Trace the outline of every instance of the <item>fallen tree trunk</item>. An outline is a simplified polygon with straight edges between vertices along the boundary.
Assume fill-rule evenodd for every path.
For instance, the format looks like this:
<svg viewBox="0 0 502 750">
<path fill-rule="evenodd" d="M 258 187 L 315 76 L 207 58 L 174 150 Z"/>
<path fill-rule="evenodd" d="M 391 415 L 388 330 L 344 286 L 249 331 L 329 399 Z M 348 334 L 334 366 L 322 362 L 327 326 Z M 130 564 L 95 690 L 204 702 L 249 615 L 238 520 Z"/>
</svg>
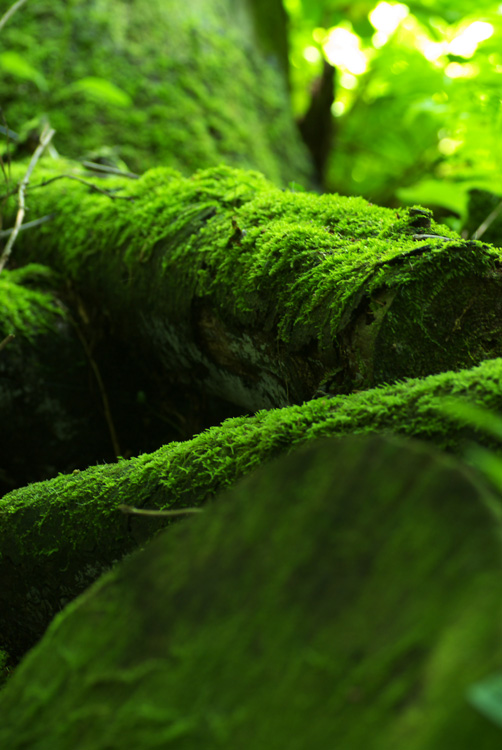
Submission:
<svg viewBox="0 0 502 750">
<path fill-rule="evenodd" d="M 387 382 L 465 367 L 502 354 L 500 323 L 502 311 L 501 252 L 479 242 L 466 242 L 431 221 L 428 211 L 414 209 L 395 211 L 370 205 L 362 199 L 279 191 L 260 175 L 222 167 L 199 172 L 189 179 L 165 169 L 153 170 L 140 179 L 86 177 L 86 186 L 68 163 L 48 162 L 41 176 L 45 186 L 30 190 L 29 203 L 33 215 L 56 214 L 53 220 L 20 237 L 17 260 L 45 262 L 65 280 L 60 292 L 90 340 L 104 330 L 127 351 L 131 359 L 142 359 L 159 380 L 218 398 L 249 411 L 287 405 L 309 399 L 320 389 L 334 393 L 347 393 Z"/>
<path fill-rule="evenodd" d="M 485 699 L 486 719 L 467 702 L 474 684 L 500 669 L 500 522 L 488 510 L 493 498 L 459 462 L 413 441 L 353 438 L 320 441 L 268 465 L 233 489 L 205 514 L 159 536 L 149 547 L 125 561 L 64 611 L 16 671 L 0 695 L 0 745 L 11 750 L 54 748 L 61 750 L 111 750 L 186 747 L 203 750 L 255 750 L 259 748 L 349 748 L 353 750 L 412 747 L 416 750 L 463 750 L 498 747 L 501 729 L 489 719 L 499 711 Z"/>
<path fill-rule="evenodd" d="M 502 405 L 502 359 L 495 359 L 467 371 L 443 374 L 378 388 L 344 397 L 324 398 L 285 408 L 260 412 L 254 416 L 231 419 L 183 443 L 169 443 L 154 453 L 112 465 L 96 467 L 17 490 L 0 499 L 0 648 L 6 648 L 15 662 L 38 640 L 56 612 L 93 582 L 108 567 L 141 544 L 172 519 L 123 515 L 118 506 L 122 504 L 154 509 L 177 509 L 204 504 L 218 493 L 268 460 L 304 443 L 321 437 L 365 433 L 390 432 L 429 440 L 442 448 L 459 452 L 470 439 L 476 438 L 488 445 L 493 444 L 493 439 L 447 419 L 443 409 L 444 398 L 452 395 L 500 412 Z"/>
</svg>

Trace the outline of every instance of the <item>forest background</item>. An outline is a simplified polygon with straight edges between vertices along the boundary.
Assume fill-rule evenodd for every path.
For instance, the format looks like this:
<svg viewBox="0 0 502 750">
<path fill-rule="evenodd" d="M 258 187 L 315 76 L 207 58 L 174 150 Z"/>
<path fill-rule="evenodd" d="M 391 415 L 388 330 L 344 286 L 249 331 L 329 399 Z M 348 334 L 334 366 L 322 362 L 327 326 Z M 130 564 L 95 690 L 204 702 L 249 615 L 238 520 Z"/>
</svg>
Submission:
<svg viewBox="0 0 502 750">
<path fill-rule="evenodd" d="M 244 213 L 255 192 L 265 202 L 272 189 L 256 173 L 233 172 L 217 166 L 222 162 L 263 171 L 280 190 L 275 190 L 273 202 L 312 211 L 298 243 L 282 245 L 285 257 L 291 251 L 291 264 L 282 269 L 284 284 L 296 285 L 294 262 L 299 259 L 301 270 L 313 261 L 307 249 L 311 231 L 314 250 L 321 236 L 316 215 L 322 206 L 338 206 L 336 196 L 362 196 L 371 203 L 342 203 L 343 211 L 355 215 L 358 211 L 366 222 L 370 238 L 375 224 L 395 256 L 387 264 L 392 269 L 405 267 L 403 288 L 413 288 L 413 275 L 426 266 L 429 252 L 437 267 L 410 308 L 403 307 L 399 335 L 409 348 L 417 333 L 401 323 L 407 310 L 420 307 L 420 293 L 438 283 L 438 299 L 443 292 L 438 269 L 449 273 L 448 251 L 458 261 L 460 279 L 465 257 L 475 258 L 477 249 L 491 276 L 473 265 L 474 298 L 481 298 L 479 317 L 473 320 L 483 333 L 486 321 L 495 326 L 482 342 L 488 353 L 485 359 L 499 355 L 497 306 L 492 315 L 484 314 L 497 303 L 497 252 L 470 241 L 481 238 L 499 245 L 498 219 L 502 204 L 500 125 L 501 126 L 502 8 L 495 3 L 244 2 L 230 4 L 213 0 L 217 8 L 232 7 L 227 16 L 235 21 L 242 9 L 242 19 L 254 19 L 252 24 L 242 26 L 242 49 L 231 80 L 247 99 L 225 112 L 226 101 L 215 94 L 206 99 L 199 84 L 207 70 L 225 88 L 229 84 L 212 53 L 210 34 L 219 27 L 199 14 L 190 43 L 201 48 L 200 60 L 182 48 L 177 67 L 187 66 L 180 90 L 173 86 L 168 96 L 179 94 L 180 108 L 187 103 L 194 117 L 166 121 L 165 109 L 135 83 L 135 102 L 127 89 L 127 58 L 124 56 L 124 70 L 109 57 L 106 49 L 94 44 L 93 33 L 115 35 L 112 42 L 138 56 L 139 44 L 125 44 L 119 13 L 117 23 L 110 28 L 107 3 L 92 2 L 92 32 L 73 18 L 74 26 L 56 26 L 56 39 L 38 43 L 39 25 L 52 17 L 54 3 L 19 3 L 18 18 L 28 19 L 22 29 L 16 28 L 16 15 L 0 30 L 0 50 L 5 227 L 1 228 L 7 246 L 19 178 L 51 126 L 57 131 L 46 158 L 36 165 L 48 189 L 27 191 L 28 205 L 39 210 L 47 225 L 37 224 L 32 247 L 29 227 L 19 233 L 10 261 L 0 278 L 5 299 L 27 289 L 23 314 L 33 330 L 26 335 L 23 351 L 23 333 L 1 343 L 2 376 L 5 383 L 23 381 L 13 414 L 24 429 L 20 445 L 5 435 L 1 476 L 5 490 L 56 475 L 60 469 L 67 474 L 5 495 L 1 519 L 3 569 L 0 572 L 2 634 L 5 635 L 4 678 L 9 679 L 2 697 L 6 720 L 0 738 L 9 747 L 23 746 L 24 731 L 41 739 L 49 726 L 56 734 L 61 731 L 72 748 L 78 735 L 79 720 L 76 705 L 93 714 L 97 700 L 96 737 L 104 737 L 102 704 L 121 705 L 126 692 L 132 716 L 142 722 L 133 692 L 151 667 L 155 675 L 144 680 L 146 705 L 159 717 L 167 736 L 196 736 L 193 746 L 208 747 L 207 736 L 219 746 L 242 746 L 242 736 L 253 742 L 253 731 L 264 732 L 260 746 L 271 747 L 271 737 L 287 743 L 296 735 L 291 728 L 297 718 L 305 745 L 323 747 L 327 737 L 352 738 L 347 747 L 368 747 L 368 738 L 359 716 L 372 717 L 383 747 L 459 747 L 455 717 L 465 704 L 465 693 L 482 678 L 492 675 L 471 700 L 480 712 L 461 715 L 464 746 L 482 736 L 488 748 L 502 720 L 502 709 L 496 693 L 500 689 L 500 672 L 492 676 L 500 664 L 500 640 L 494 613 L 498 611 L 499 562 L 490 533 L 498 524 L 501 473 L 499 455 L 470 445 L 468 468 L 441 453 L 404 443 L 347 443 L 324 455 L 325 463 L 318 472 L 311 464 L 298 475 L 298 486 L 305 480 L 304 516 L 292 517 L 285 491 L 295 474 L 293 462 L 277 470 L 277 485 L 253 493 L 253 485 L 247 485 L 250 498 L 261 497 L 263 505 L 256 503 L 256 519 L 250 521 L 249 537 L 233 539 L 232 510 L 222 510 L 214 519 L 207 513 L 209 527 L 195 519 L 191 538 L 190 519 L 185 536 L 175 528 L 172 532 L 172 557 L 164 570 L 150 577 L 148 565 L 156 565 L 160 545 L 116 568 L 85 596 L 68 607 L 12 677 L 12 668 L 29 646 L 36 642 L 63 602 L 70 600 L 122 556 L 145 544 L 159 527 L 144 527 L 140 509 L 122 505 L 124 520 L 116 505 L 123 487 L 132 487 L 146 514 L 171 505 L 201 504 L 254 466 L 313 436 L 382 430 L 433 440 L 440 446 L 461 454 L 465 446 L 465 424 L 477 430 L 476 437 L 493 447 L 500 440 L 502 430 L 496 413 L 433 401 L 448 392 L 471 394 L 476 405 L 499 403 L 498 359 L 484 369 L 461 372 L 457 380 L 454 370 L 483 359 L 467 331 L 467 355 L 463 349 L 457 362 L 445 354 L 444 367 L 435 360 L 430 369 L 406 372 L 418 379 L 369 390 L 365 401 L 364 387 L 386 383 L 385 374 L 366 384 L 343 372 L 338 395 L 311 387 L 319 371 L 310 372 L 298 389 L 271 388 L 264 407 L 252 387 L 241 401 L 229 399 L 222 407 L 217 398 L 199 400 L 194 397 L 199 384 L 196 368 L 190 372 L 192 392 L 171 393 L 171 385 L 162 369 L 151 368 L 153 386 L 147 391 L 137 386 L 145 372 L 139 373 L 136 343 L 151 334 L 154 326 L 142 325 L 155 317 L 143 298 L 119 308 L 133 275 L 130 266 L 110 266 L 110 276 L 124 282 L 117 296 L 98 278 L 100 271 L 106 281 L 107 266 L 93 266 L 97 254 L 91 244 L 115 247 L 106 233 L 100 239 L 99 219 L 111 215 L 120 201 L 113 194 L 124 190 L 124 180 L 131 179 L 131 207 L 146 204 L 157 188 L 156 180 L 174 184 L 169 200 L 175 192 L 183 197 L 180 223 L 171 212 L 172 233 L 140 213 L 142 229 L 140 249 L 134 231 L 125 226 L 120 242 L 132 247 L 127 261 L 138 251 L 138 274 L 148 273 L 148 259 L 155 258 L 155 249 L 170 252 L 198 233 L 201 223 L 213 221 L 218 242 L 236 260 L 273 221 Z M 38 466 L 32 451 L 22 449 L 30 437 L 41 452 L 51 446 L 45 445 L 30 421 L 36 410 L 32 406 L 46 384 L 38 382 L 39 364 L 50 360 L 65 368 L 65 381 L 74 377 L 75 352 L 80 351 L 81 370 L 89 373 L 97 396 L 101 435 L 94 440 L 92 415 L 86 401 L 78 405 L 78 419 L 84 424 L 80 443 L 68 440 L 63 429 L 54 461 L 45 458 Z M 179 675 L 167 691 L 177 691 L 180 703 L 172 715 L 154 703 L 154 681 L 167 685 L 160 655 L 165 648 L 172 658 L 171 644 L 163 639 L 171 624 L 172 607 L 181 606 L 177 623 L 186 615 L 188 638 L 180 624 L 176 657 L 187 675 L 186 687 Z M 332 506 L 331 497 L 337 497 L 337 467 L 344 470 L 348 488 L 337 500 L 343 509 L 349 493 L 362 515 L 345 518 L 342 512 L 333 527 L 341 523 L 340 546 L 352 563 L 353 577 L 347 576 L 345 561 L 340 564 L 338 577 L 330 575 L 332 543 L 323 536 L 324 523 L 319 520 Z M 278 598 L 263 599 L 254 579 L 276 581 L 279 589 L 290 574 L 300 598 L 293 602 L 295 616 L 292 619 L 287 605 L 277 608 L 277 633 L 286 633 L 284 642 L 263 644 L 255 632 L 266 626 L 269 602 Z M 247 627 L 251 646 L 228 664 L 236 672 L 221 673 L 218 648 L 225 651 L 234 631 L 220 638 L 227 611 L 231 609 L 234 595 Z M 123 622 L 109 608 L 102 641 L 94 638 L 93 607 L 103 616 L 102 603 L 109 585 L 120 609 L 128 595 L 128 583 L 139 573 L 132 588 L 142 605 L 130 601 L 129 625 L 139 616 L 136 641 L 133 627 L 127 627 L 127 643 L 121 641 Z M 85 53 L 71 71 L 72 80 L 60 57 L 46 50 L 61 36 L 68 55 L 75 53 L 73 33 L 89 56 L 95 53 L 103 70 L 109 67 L 110 75 L 87 75 Z M 264 576 L 258 550 L 271 522 L 268 503 L 275 499 L 286 507 L 275 509 L 277 556 Z M 180 694 L 198 680 L 198 667 L 215 642 L 215 660 L 203 685 L 200 711 Z M 44 331 L 40 312 L 55 311 L 36 294 L 54 293 L 75 316 Z M 59 150 L 88 171 L 77 178 L 83 185 L 53 184 Z M 377 295 L 363 315 L 356 305 L 355 338 L 365 356 L 370 349 L 358 326 L 362 317 L 369 328 L 378 319 L 378 308 L 388 303 Z M 283 687 L 291 723 L 282 722 L 281 712 L 272 710 L 277 696 L 274 670 L 284 672 L 294 652 L 295 665 Z M 283 325 L 284 340 L 290 339 L 276 359 L 287 366 L 296 358 L 294 335 L 301 331 L 306 317 Z M 151 45 L 142 59 L 148 79 L 159 90 L 169 70 L 158 70 L 152 56 L 160 37 L 151 31 Z M 222 334 L 214 309 L 194 307 L 209 342 Z M 170 587 L 173 570 L 184 566 L 180 550 L 190 547 L 194 569 L 179 573 L 186 594 L 164 593 Z M 45 688 L 46 675 L 55 675 L 55 696 L 67 679 L 73 685 L 67 699 L 73 708 L 61 709 Z M 126 384 L 135 397 L 139 418 L 121 406 L 126 389 L 117 373 L 125 369 L 132 382 Z M 335 622 L 341 627 L 340 651 L 330 662 L 325 640 Z M 112 708 L 114 743 L 120 748 L 126 720 Z M 409 548 L 419 550 L 411 565 L 408 579 L 395 573 Z M 184 175 L 152 170 L 139 189 L 133 186 L 140 173 L 167 163 Z M 232 706 L 237 675 L 248 675 L 240 707 Z M 235 369 L 235 362 L 217 345 L 210 352 L 219 365 Z M 318 495 L 313 476 L 335 477 L 335 486 Z M 363 587 L 360 613 L 357 606 L 330 610 L 330 602 L 358 598 Z M 425 498 L 427 521 L 417 522 L 414 492 Z M 25 720 L 32 709 L 30 689 L 42 706 L 37 724 Z M 249 55 L 249 69 L 259 73 L 261 87 L 251 76 L 240 78 L 242 59 Z M 369 494 L 378 491 L 383 517 L 373 518 Z M 330 712 L 321 710 L 324 696 L 328 695 L 333 713 L 341 712 L 345 720 L 331 723 Z M 146 447 L 137 436 L 147 411 L 150 430 Z M 54 263 L 56 276 L 39 267 L 23 271 L 23 263 Z M 196 15 L 205 2 L 186 3 L 178 14 Z M 332 216 L 319 218 L 321 228 L 333 243 Z M 221 706 L 213 708 L 212 686 L 222 679 Z M 312 530 L 312 549 L 308 553 L 302 547 L 304 524 Z M 60 418 L 52 400 L 44 417 L 52 426 Z M 321 251 L 299 285 L 304 284 L 311 269 L 331 260 Z M 124 457 L 113 434 L 116 428 L 131 450 Z M 241 564 L 250 566 L 247 592 L 237 571 Z M 305 646 L 305 632 L 310 629 L 320 638 L 316 647 Z M 431 720 L 427 707 L 436 695 L 444 699 Z M 117 335 L 117 346 L 99 307 L 109 305 L 112 333 Z M 351 224 L 342 241 L 353 242 L 361 225 Z M 199 213 L 199 179 L 202 193 L 214 203 Z M 208 105 L 203 128 L 193 100 Z M 100 169 L 106 173 L 110 190 L 96 189 Z M 456 307 L 455 329 L 471 311 L 471 298 L 460 316 Z M 79 13 L 81 2 L 66 5 L 61 17 Z M 372 612 L 381 609 L 383 626 L 372 629 Z M 67 264 L 61 257 L 74 240 L 77 250 Z M 299 630 L 290 642 L 287 636 L 290 621 L 300 622 Z M 366 472 L 372 456 L 381 459 L 381 468 Z M 118 691 L 102 687 L 108 679 L 121 683 Z M 295 552 L 298 544 L 306 560 L 292 554 L 288 562 L 284 550 Z M 120 666 L 120 660 L 132 660 L 136 667 L 130 672 Z M 472 661 L 465 666 L 463 656 L 474 643 Z M 193 178 L 190 176 L 202 166 L 216 169 Z M 143 95 L 156 103 L 150 108 L 139 106 Z M 249 359 L 236 368 L 244 381 Z M 473 465 L 485 474 L 474 481 L 470 472 Z M 124 649 L 115 662 L 112 642 Z M 103 484 L 98 503 L 93 479 Z M 309 502 L 321 509 L 311 521 Z M 375 644 L 382 635 L 383 664 Z M 53 218 L 51 204 L 61 210 L 63 218 Z M 125 309 L 124 320 L 114 319 L 112 312 Z M 36 22 L 23 15 L 31 4 Z M 328 683 L 342 686 L 334 698 Z M 151 459 L 145 451 L 164 445 Z M 180 420 L 181 402 L 190 418 Z M 277 95 L 280 76 L 286 95 Z M 135 312 L 144 318 L 135 331 Z M 89 257 L 89 271 L 77 252 Z M 480 508 L 490 506 L 489 523 Z M 212 278 L 206 268 L 201 269 L 201 279 Z M 304 141 L 291 126 L 295 118 Z M 230 125 L 227 132 L 220 127 L 227 116 Z M 464 433 L 452 425 L 463 419 Z M 142 599 L 149 585 L 156 589 L 151 595 Z M 222 591 L 230 597 L 214 605 Z M 222 288 L 229 290 L 228 275 L 223 277 Z M 279 590 L 288 603 L 289 588 Z M 127 211 L 115 210 L 125 223 Z M 225 274 L 230 264 L 220 255 Z M 239 216 L 247 217 L 249 225 L 241 225 Z M 444 227 L 432 223 L 429 211 Z M 212 618 L 219 624 L 211 636 Z M 124 136 L 120 149 L 113 139 Z M 313 344 L 302 364 L 309 363 Z M 149 404 L 152 391 L 161 394 Z M 351 677 L 360 668 L 363 679 Z M 223 48 L 231 61 L 230 44 Z M 379 213 L 378 205 L 393 210 Z M 320 692 L 309 689 L 310 679 Z M 222 419 L 236 415 L 218 428 Z M 416 242 L 433 241 L 417 248 Z M 254 660 L 253 653 L 268 655 Z M 335 583 L 344 581 L 341 593 Z M 249 665 L 259 665 L 255 675 Z M 86 224 L 86 215 L 97 220 Z M 213 568 L 219 576 L 206 575 Z M 60 240 L 63 250 L 54 249 Z M 354 310 L 347 308 L 346 320 Z"/>
</svg>

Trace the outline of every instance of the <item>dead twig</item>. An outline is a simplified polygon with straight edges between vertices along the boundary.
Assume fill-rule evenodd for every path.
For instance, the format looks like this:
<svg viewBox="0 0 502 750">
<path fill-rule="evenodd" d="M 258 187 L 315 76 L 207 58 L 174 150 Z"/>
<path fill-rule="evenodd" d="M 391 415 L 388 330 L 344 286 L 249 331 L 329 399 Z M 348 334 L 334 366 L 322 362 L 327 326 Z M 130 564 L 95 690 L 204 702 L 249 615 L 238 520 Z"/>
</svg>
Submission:
<svg viewBox="0 0 502 750">
<path fill-rule="evenodd" d="M 12 16 L 27 0 L 17 0 L 6 12 L 0 19 L 0 31 Z"/>
<path fill-rule="evenodd" d="M 15 337 L 14 333 L 9 333 L 0 343 L 0 351 L 2 351 Z"/>
<path fill-rule="evenodd" d="M 69 174 L 61 174 L 63 175 L 58 175 L 43 182 L 30 186 L 31 190 L 47 186 L 51 183 L 63 178 L 74 180 L 94 189 L 96 191 L 109 197 L 110 199 L 133 200 L 135 199 L 131 196 L 124 196 L 116 195 L 110 191 L 104 189 L 78 176 Z"/>
<path fill-rule="evenodd" d="M 475 240 L 479 239 L 496 219 L 502 211 L 502 202 L 501 200 L 495 208 L 481 224 L 477 229 L 472 235 L 471 238 Z"/>
<path fill-rule="evenodd" d="M 124 513 L 129 514 L 157 517 L 175 516 L 189 514 L 202 513 L 204 509 L 198 508 L 186 508 L 166 511 L 156 510 L 141 509 L 131 506 L 122 504 L 117 507 Z"/>
<path fill-rule="evenodd" d="M 40 225 L 49 221 L 55 217 L 55 214 L 50 214 L 33 221 L 24 223 L 20 226 L 19 231 L 23 231 L 29 229 L 34 228 Z M 15 229 L 12 228 L 0 231 L 0 238 L 5 238 L 10 236 Z"/>
<path fill-rule="evenodd" d="M 31 176 L 36 164 L 55 133 L 55 129 L 49 128 L 42 132 L 39 144 L 32 156 L 26 173 L 19 186 L 18 193 L 18 210 L 14 227 L 12 232 L 0 258 L 0 274 L 11 255 L 13 246 L 22 224 L 26 209 L 25 200 L 25 193 L 29 183 Z"/>
<path fill-rule="evenodd" d="M 139 179 L 140 176 L 134 173 L 122 170 L 118 168 L 93 162 L 87 161 L 83 161 L 82 164 L 83 166 L 92 171 L 101 172 L 121 176 L 127 177 L 133 179 Z"/>
<path fill-rule="evenodd" d="M 104 414 L 110 435 L 115 457 L 119 458 L 122 454 L 111 412 L 109 401 L 103 380 L 98 366 L 92 355 L 91 349 L 87 341 L 78 324 L 74 322 L 74 327 L 83 347 L 96 380 L 102 401 Z"/>
</svg>

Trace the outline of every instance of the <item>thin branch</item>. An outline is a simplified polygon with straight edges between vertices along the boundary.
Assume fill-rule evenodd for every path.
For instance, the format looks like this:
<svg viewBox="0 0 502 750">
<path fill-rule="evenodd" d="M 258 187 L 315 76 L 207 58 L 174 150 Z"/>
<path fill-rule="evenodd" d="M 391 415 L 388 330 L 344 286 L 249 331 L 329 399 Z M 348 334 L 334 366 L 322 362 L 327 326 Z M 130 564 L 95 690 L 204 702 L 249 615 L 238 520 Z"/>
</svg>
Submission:
<svg viewBox="0 0 502 750">
<path fill-rule="evenodd" d="M 26 208 L 25 203 L 25 193 L 29 183 L 31 176 L 36 164 L 55 133 L 55 129 L 49 128 L 41 134 L 39 144 L 32 156 L 26 173 L 19 186 L 18 193 L 18 210 L 14 227 L 12 232 L 0 258 L 0 274 L 3 269 L 10 256 L 15 241 L 20 229 L 25 213 Z"/>
<path fill-rule="evenodd" d="M 51 183 L 64 178 L 71 179 L 79 182 L 112 199 L 133 200 L 135 199 L 131 196 L 122 196 L 116 195 L 111 192 L 99 187 L 96 185 L 75 175 L 67 174 L 62 174 L 49 179 L 41 183 L 31 186 L 30 189 L 35 189 L 49 185 Z"/>
<path fill-rule="evenodd" d="M 10 145 L 13 134 L 14 135 L 18 136 L 8 128 L 7 123 L 2 109 L 0 106 L 0 118 L 3 123 L 1 130 L 2 134 L 6 136 L 6 161 L 4 161 L 3 155 L 0 153 L 0 168 L 2 172 L 7 190 L 9 189 L 10 181 L 10 170 L 11 162 Z M 0 214 L 0 226 L 1 224 L 1 212 Z"/>
<path fill-rule="evenodd" d="M 495 208 L 482 223 L 478 228 L 472 235 L 472 239 L 476 240 L 480 238 L 494 221 L 498 217 L 502 210 L 502 202 L 501 200 Z"/>
<path fill-rule="evenodd" d="M 3 27 L 17 10 L 27 1 L 25 0 L 17 0 L 5 14 L 0 19 L 0 31 Z"/>
<path fill-rule="evenodd" d="M 85 351 L 96 380 L 102 401 L 105 419 L 107 424 L 114 452 L 116 458 L 119 458 L 122 454 L 119 443 L 117 434 L 112 417 L 108 398 L 98 365 L 94 359 L 89 345 L 78 324 L 74 323 L 75 329 Z"/>
<path fill-rule="evenodd" d="M 453 241 L 454 238 L 449 237 L 440 235 L 430 234 L 414 234 L 411 238 L 415 240 L 432 239 L 437 239 Z"/>
<path fill-rule="evenodd" d="M 140 176 L 134 173 L 122 170 L 118 168 L 93 162 L 87 161 L 83 161 L 82 164 L 84 166 L 88 169 L 92 171 L 102 172 L 126 177 L 133 179 L 139 179 Z"/>
<path fill-rule="evenodd" d="M 164 511 L 160 510 L 155 510 L 141 509 L 131 506 L 122 504 L 117 507 L 124 513 L 130 514 L 154 517 L 176 516 L 180 515 L 200 513 L 205 512 L 200 508 L 188 508 Z"/>
<path fill-rule="evenodd" d="M 40 225 L 49 221 L 54 218 L 56 214 L 50 214 L 42 217 L 36 220 L 22 224 L 19 228 L 19 231 L 25 231 L 23 230 L 34 228 Z M 10 236 L 14 230 L 13 228 L 0 231 L 0 238 L 5 238 Z"/>
<path fill-rule="evenodd" d="M 6 124 L 2 114 L 2 120 L 5 124 L 0 126 L 0 134 L 5 136 L 9 139 L 13 141 L 17 141 L 19 140 L 19 136 L 16 132 L 11 130 Z"/>
<path fill-rule="evenodd" d="M 14 333 L 9 333 L 0 343 L 0 351 L 2 351 L 15 337 Z"/>
</svg>

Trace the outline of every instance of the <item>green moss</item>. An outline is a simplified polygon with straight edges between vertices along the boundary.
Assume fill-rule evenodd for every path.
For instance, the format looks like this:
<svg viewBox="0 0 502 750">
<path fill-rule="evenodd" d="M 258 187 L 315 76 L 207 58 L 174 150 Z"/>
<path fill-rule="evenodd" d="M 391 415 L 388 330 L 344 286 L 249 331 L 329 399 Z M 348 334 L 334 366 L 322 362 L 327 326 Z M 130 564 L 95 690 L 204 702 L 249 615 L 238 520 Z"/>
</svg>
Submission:
<svg viewBox="0 0 502 750">
<path fill-rule="evenodd" d="M 501 311 L 500 251 L 480 243 L 465 242 L 414 209 L 395 211 L 370 205 L 362 199 L 281 191 L 258 173 L 221 166 L 183 177 L 171 169 L 155 168 L 136 181 L 118 177 L 101 178 L 87 172 L 88 186 L 66 178 L 29 192 L 30 207 L 36 215 L 58 210 L 53 222 L 36 229 L 37 257 L 77 284 L 90 305 L 98 305 L 128 339 L 134 332 L 159 352 L 171 348 L 189 358 L 184 331 L 196 305 L 207 304 L 215 316 L 220 315 L 238 340 L 244 332 L 261 331 L 267 342 L 250 363 L 274 374 L 277 392 L 258 401 L 242 401 L 240 405 L 269 406 L 289 402 L 287 376 L 270 362 L 272 346 L 281 351 L 280 361 L 308 354 L 309 384 L 297 399 L 316 392 L 321 368 L 328 389 L 340 393 L 406 377 L 466 367 L 502 354 L 498 321 Z M 38 172 L 40 180 L 54 179 L 75 169 L 70 162 L 46 160 Z M 215 362 L 203 361 L 216 382 Z M 28 249 L 18 251 L 25 261 L 35 259 Z M 426 223 L 428 228 L 417 227 L 417 221 Z"/>
<path fill-rule="evenodd" d="M 40 289 L 49 282 L 54 282 L 54 276 L 50 269 L 42 265 L 33 263 L 15 270 L 4 270 L 0 276 L 0 329 L 4 336 L 11 333 L 33 341 L 37 335 L 46 332 L 55 328 L 63 313 L 62 309 L 58 307 L 53 295 Z M 34 283 L 37 288 L 33 288 Z"/>
<path fill-rule="evenodd" d="M 342 441 L 319 441 L 256 472 L 198 517 L 175 527 L 119 566 L 57 617 L 43 638 L 16 671 L 0 699 L 0 740 L 7 747 L 113 750 L 126 747 L 263 748 L 271 750 L 337 747 L 362 749 L 465 750 L 496 747 L 501 732 L 466 703 L 467 688 L 501 664 L 499 526 L 484 505 L 485 492 L 459 463 L 419 444 L 393 440 L 354 438 Z"/>
<path fill-rule="evenodd" d="M 22 640 L 26 648 L 34 642 L 47 622 L 41 615 L 37 590 L 44 603 L 47 618 L 59 610 L 61 602 L 76 595 L 110 565 L 168 523 L 169 519 L 128 519 L 117 509 L 120 504 L 154 508 L 184 507 L 202 504 L 268 460 L 304 443 L 316 440 L 320 437 L 375 433 L 396 433 L 428 440 L 443 448 L 459 452 L 473 438 L 491 446 L 491 440 L 445 418 L 441 403 L 445 395 L 461 396 L 498 412 L 502 405 L 502 359 L 486 361 L 480 367 L 457 373 L 445 373 L 333 399 L 319 399 L 297 406 L 260 412 L 252 417 L 232 418 L 184 443 L 170 443 L 155 452 L 113 465 L 92 467 L 77 474 L 33 484 L 10 493 L 0 500 L 0 573 L 9 584 L 0 595 L 18 603 L 15 608 L 21 618 L 18 624 L 12 613 L 0 620 L 0 631 L 9 644 Z M 9 653 L 19 654 L 10 644 Z"/>
<path fill-rule="evenodd" d="M 194 0 L 181 4 L 176 0 L 134 0 L 130 2 L 107 0 L 77 0 L 67 4 L 42 0 L 18 13 L 2 32 L 3 49 L 20 56 L 35 74 L 24 77 L 0 55 L 0 99 L 9 126 L 15 130 L 43 111 L 57 131 L 56 147 L 75 159 L 101 146 L 113 146 L 133 170 L 141 172 L 158 164 L 169 165 L 189 174 L 198 168 L 224 162 L 242 167 L 259 169 L 280 185 L 292 179 L 309 182 L 311 170 L 293 122 L 283 72 L 266 60 L 256 43 L 248 11 L 229 0 Z M 117 90 L 110 93 L 110 82 Z"/>
</svg>

